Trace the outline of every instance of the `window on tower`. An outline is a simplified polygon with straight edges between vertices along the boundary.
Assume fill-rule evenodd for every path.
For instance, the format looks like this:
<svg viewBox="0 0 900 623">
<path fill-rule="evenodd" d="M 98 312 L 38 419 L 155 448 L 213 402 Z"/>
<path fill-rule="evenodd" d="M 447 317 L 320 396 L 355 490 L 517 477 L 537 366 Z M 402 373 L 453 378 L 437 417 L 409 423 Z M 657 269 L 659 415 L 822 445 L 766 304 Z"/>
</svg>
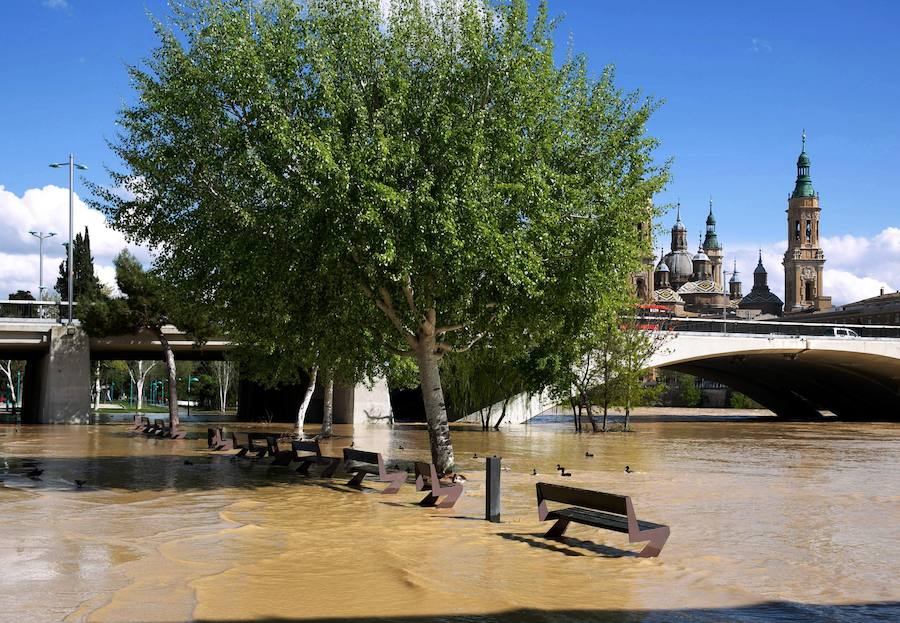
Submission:
<svg viewBox="0 0 900 623">
<path fill-rule="evenodd" d="M 794 235 L 795 241 L 799 242 L 800 240 L 800 221 L 798 220 L 796 221 L 795 222 L 795 228 Z"/>
<path fill-rule="evenodd" d="M 807 243 L 811 243 L 812 233 L 812 227 L 811 220 L 807 219 L 806 224 L 806 241 Z"/>
</svg>

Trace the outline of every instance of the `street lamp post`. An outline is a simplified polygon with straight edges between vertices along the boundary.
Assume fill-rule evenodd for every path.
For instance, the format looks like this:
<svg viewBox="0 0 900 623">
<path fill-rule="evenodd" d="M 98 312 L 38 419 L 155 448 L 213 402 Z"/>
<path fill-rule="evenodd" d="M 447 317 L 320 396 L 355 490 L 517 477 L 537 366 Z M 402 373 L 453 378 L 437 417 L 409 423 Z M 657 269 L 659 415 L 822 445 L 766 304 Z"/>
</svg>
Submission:
<svg viewBox="0 0 900 623">
<path fill-rule="evenodd" d="M 732 271 L 728 271 L 723 269 L 722 285 L 723 293 L 723 334 L 727 334 L 727 317 L 726 313 L 727 307 L 728 294 L 725 287 L 726 279 L 727 276 L 735 273 Z M 724 255 L 722 259 L 723 267 L 724 265 Z"/>
<path fill-rule="evenodd" d="M 59 168 L 63 166 L 68 166 L 69 170 L 69 237 L 67 253 L 67 283 L 68 325 L 71 329 L 73 322 L 73 249 L 74 227 L 74 172 L 76 168 L 80 170 L 87 170 L 86 166 L 75 163 L 74 155 L 70 154 L 67 162 L 50 164 L 50 168 Z"/>
<path fill-rule="evenodd" d="M 191 400 L 191 382 L 193 381 L 195 382 L 200 380 L 196 377 L 189 375 L 187 378 L 187 417 L 190 418 Z"/>
<path fill-rule="evenodd" d="M 42 302 L 44 300 L 43 291 L 44 290 L 43 283 L 43 241 L 56 235 L 54 231 L 49 233 L 30 231 L 29 233 L 39 239 L 39 295 L 38 299 Z"/>
</svg>

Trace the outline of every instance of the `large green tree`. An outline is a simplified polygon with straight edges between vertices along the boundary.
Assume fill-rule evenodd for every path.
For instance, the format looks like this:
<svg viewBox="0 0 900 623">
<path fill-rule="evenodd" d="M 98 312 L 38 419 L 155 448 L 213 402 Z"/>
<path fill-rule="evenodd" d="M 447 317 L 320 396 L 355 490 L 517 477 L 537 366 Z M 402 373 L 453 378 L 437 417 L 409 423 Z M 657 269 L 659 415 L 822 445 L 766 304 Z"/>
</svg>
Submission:
<svg viewBox="0 0 900 623">
<path fill-rule="evenodd" d="M 654 166 L 651 153 L 657 142 L 644 132 L 655 103 L 637 94 L 616 90 L 611 68 L 595 78 L 588 75 L 585 59 L 572 55 L 560 65 L 554 61 L 553 28 L 544 3 L 529 21 L 527 1 L 394 0 L 385 15 L 379 0 L 266 0 L 249 12 L 243 0 L 192 0 L 179 10 L 172 27 L 157 25 L 161 43 L 145 66 L 130 69 L 138 98 L 121 112 L 115 149 L 126 168 L 113 178 L 136 194 L 128 199 L 95 188 L 115 227 L 159 250 L 157 269 L 183 295 L 207 303 L 235 338 L 300 367 L 317 366 L 349 381 L 364 376 L 393 354 L 414 359 L 422 388 L 434 463 L 446 471 L 454 461 L 440 375 L 441 358 L 478 347 L 488 338 L 531 348 L 542 331 L 577 331 L 573 305 L 587 318 L 609 302 L 605 293 L 622 291 L 646 250 L 636 234 L 649 198 L 663 185 L 665 170 Z"/>
</svg>

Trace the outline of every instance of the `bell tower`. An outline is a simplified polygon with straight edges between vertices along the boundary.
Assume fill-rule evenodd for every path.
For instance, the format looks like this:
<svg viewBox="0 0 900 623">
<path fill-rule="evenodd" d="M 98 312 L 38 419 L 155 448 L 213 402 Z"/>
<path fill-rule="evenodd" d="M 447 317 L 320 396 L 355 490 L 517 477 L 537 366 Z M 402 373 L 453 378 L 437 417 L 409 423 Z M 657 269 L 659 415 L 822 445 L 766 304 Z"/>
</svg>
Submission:
<svg viewBox="0 0 900 623">
<path fill-rule="evenodd" d="M 788 245 L 783 262 L 785 274 L 785 313 L 825 310 L 831 308 L 831 298 L 823 295 L 823 272 L 825 260 L 819 237 L 819 223 L 820 219 L 819 196 L 814 192 L 810 176 L 810 159 L 805 150 L 806 131 L 802 135 L 802 149 L 797 162 L 797 176 L 794 189 L 788 200 L 787 218 L 788 226 Z"/>
</svg>

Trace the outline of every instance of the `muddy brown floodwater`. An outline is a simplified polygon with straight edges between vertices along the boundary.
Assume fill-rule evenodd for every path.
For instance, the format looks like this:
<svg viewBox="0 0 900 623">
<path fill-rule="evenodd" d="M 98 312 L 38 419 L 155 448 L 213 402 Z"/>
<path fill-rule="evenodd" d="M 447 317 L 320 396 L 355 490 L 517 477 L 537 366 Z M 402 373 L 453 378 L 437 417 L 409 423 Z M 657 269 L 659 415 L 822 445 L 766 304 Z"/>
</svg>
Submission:
<svg viewBox="0 0 900 623">
<path fill-rule="evenodd" d="M 149 622 L 249 620 L 422 621 L 900 621 L 900 425 L 765 422 L 644 422 L 630 434 L 576 435 L 561 425 L 515 426 L 500 432 L 453 430 L 459 468 L 469 478 L 464 498 L 451 510 L 424 509 L 412 504 L 419 498 L 410 485 L 395 496 L 378 495 L 375 482 L 362 492 L 279 468 L 207 453 L 204 427 L 192 431 L 203 439 L 175 442 L 130 435 L 126 425 L 0 428 L 0 621 L 132 621 Z M 658 559 L 637 559 L 625 535 L 573 525 L 562 542 L 544 540 L 536 512 L 534 484 L 538 479 L 631 495 L 639 517 L 671 526 L 672 536 Z M 402 461 L 428 457 L 425 431 L 414 428 L 339 430 L 324 448 L 333 455 L 351 442 Z M 483 460 L 474 454 L 502 456 L 503 523 L 484 523 Z M 557 462 L 572 471 L 571 479 L 556 475 Z M 38 481 L 23 475 L 35 467 L 45 470 Z"/>
</svg>

